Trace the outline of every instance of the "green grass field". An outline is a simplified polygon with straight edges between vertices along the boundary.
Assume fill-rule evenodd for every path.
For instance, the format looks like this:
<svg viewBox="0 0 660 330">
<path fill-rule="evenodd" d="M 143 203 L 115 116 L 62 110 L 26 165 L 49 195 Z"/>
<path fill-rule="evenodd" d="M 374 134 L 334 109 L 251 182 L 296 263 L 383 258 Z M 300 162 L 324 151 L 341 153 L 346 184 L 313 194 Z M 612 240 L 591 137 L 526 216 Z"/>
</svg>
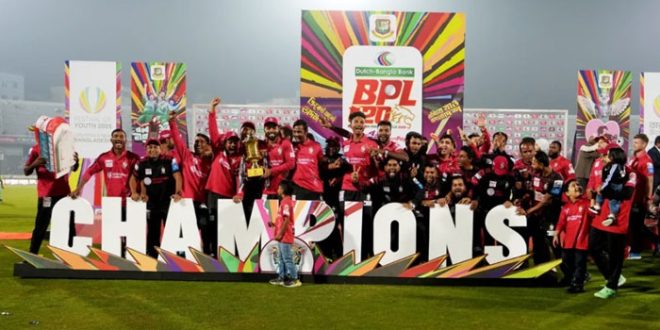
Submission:
<svg viewBox="0 0 660 330">
<path fill-rule="evenodd" d="M 626 261 L 624 273 L 629 279 L 617 298 L 604 301 L 591 296 L 603 283 L 592 266 L 590 271 L 594 278 L 584 294 L 570 295 L 560 288 L 459 287 L 306 284 L 296 289 L 273 287 L 266 283 L 233 283 L 112 280 L 55 280 L 21 279 L 12 276 L 13 264 L 20 259 L 4 248 L 0 248 L 0 312 L 11 312 L 10 316 L 0 316 L 0 329 L 36 328 L 53 329 L 112 329 L 135 328 L 148 329 L 287 328 L 414 328 L 489 329 L 601 329 L 610 327 L 624 329 L 660 329 L 660 260 L 647 257 L 639 261 Z M 36 204 L 34 187 L 9 187 L 5 192 L 5 203 L 0 205 L 0 232 L 31 231 Z M 28 241 L 0 241 L 0 244 L 28 250 Z M 40 321 L 37 326 L 30 325 L 30 321 Z"/>
</svg>

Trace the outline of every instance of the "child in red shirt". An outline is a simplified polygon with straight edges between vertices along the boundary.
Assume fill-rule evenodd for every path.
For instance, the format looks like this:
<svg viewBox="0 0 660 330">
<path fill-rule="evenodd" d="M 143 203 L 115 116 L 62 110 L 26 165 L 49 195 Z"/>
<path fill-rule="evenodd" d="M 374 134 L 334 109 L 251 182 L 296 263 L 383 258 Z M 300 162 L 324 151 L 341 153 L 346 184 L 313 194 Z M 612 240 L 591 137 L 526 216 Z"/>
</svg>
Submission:
<svg viewBox="0 0 660 330">
<path fill-rule="evenodd" d="M 280 197 L 280 202 L 277 217 L 275 223 L 270 223 L 270 226 L 275 226 L 275 240 L 278 241 L 278 277 L 269 282 L 274 285 L 282 285 L 285 287 L 300 287 L 301 283 L 298 278 L 296 266 L 293 261 L 294 224 L 293 215 L 294 202 L 291 198 L 293 191 L 293 186 L 288 180 L 284 180 L 279 184 L 277 192 Z"/>
<path fill-rule="evenodd" d="M 590 221 L 588 217 L 589 208 L 590 204 L 589 200 L 583 197 L 582 188 L 578 185 L 577 180 L 573 179 L 568 182 L 565 193 L 567 202 L 563 205 L 557 225 L 553 240 L 553 244 L 556 248 L 560 243 L 560 234 L 564 233 L 561 245 L 563 250 L 562 257 L 562 261 L 565 266 L 567 271 L 565 275 L 571 278 L 570 286 L 566 290 L 571 293 L 578 293 L 583 291 L 586 274 L 586 267 L 588 252 L 588 236 L 590 228 Z"/>
</svg>

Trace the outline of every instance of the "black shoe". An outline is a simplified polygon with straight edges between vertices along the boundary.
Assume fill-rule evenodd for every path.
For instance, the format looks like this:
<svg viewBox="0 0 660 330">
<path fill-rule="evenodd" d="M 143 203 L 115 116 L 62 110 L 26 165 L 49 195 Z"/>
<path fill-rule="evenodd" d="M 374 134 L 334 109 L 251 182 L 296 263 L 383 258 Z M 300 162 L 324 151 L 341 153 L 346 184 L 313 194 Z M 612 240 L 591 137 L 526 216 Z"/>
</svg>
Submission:
<svg viewBox="0 0 660 330">
<path fill-rule="evenodd" d="M 568 293 L 579 293 L 584 292 L 584 290 L 583 286 L 579 285 L 571 285 L 566 289 Z"/>
</svg>

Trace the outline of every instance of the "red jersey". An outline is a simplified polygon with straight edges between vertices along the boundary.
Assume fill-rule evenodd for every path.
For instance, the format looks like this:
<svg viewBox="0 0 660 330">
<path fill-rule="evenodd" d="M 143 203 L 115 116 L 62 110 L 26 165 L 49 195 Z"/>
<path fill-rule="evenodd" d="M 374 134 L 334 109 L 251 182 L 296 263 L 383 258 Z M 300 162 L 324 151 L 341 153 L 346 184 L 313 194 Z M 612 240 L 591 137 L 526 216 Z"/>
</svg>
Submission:
<svg viewBox="0 0 660 330">
<path fill-rule="evenodd" d="M 358 170 L 359 182 L 359 186 L 366 186 L 370 178 L 374 177 L 377 173 L 376 169 L 371 159 L 369 149 L 378 149 L 378 145 L 375 142 L 364 136 L 359 140 L 354 140 L 352 136 L 345 140 L 343 148 L 345 157 L 348 163 L 352 166 L 354 170 Z M 343 177 L 342 184 L 342 190 L 349 191 L 359 191 L 359 188 L 353 184 L 352 177 L 353 170 L 346 172 Z"/>
<path fill-rule="evenodd" d="M 628 162 L 628 167 L 637 175 L 637 183 L 634 194 L 633 200 L 635 204 L 646 204 L 648 195 L 647 189 L 650 191 L 654 173 L 654 168 L 652 160 L 645 150 L 638 153 L 642 155 L 634 155 Z M 651 178 L 651 182 L 649 182 L 649 175 Z"/>
<path fill-rule="evenodd" d="M 185 142 L 179 134 L 178 128 L 174 120 L 170 120 L 170 126 L 175 147 L 177 161 L 180 165 L 183 182 L 183 198 L 192 198 L 195 202 L 206 203 L 206 194 L 205 187 L 207 183 L 208 177 L 211 170 L 212 160 L 207 160 L 200 156 L 193 154 L 186 146 Z"/>
<path fill-rule="evenodd" d="M 206 182 L 206 190 L 210 191 L 219 195 L 226 197 L 232 197 L 237 195 L 237 178 L 242 158 L 238 152 L 230 156 L 226 151 L 220 151 L 215 157 L 212 163 L 210 172 Z"/>
<path fill-rule="evenodd" d="M 52 197 L 65 196 L 70 193 L 70 187 L 68 181 L 68 174 L 56 179 L 55 173 L 48 171 L 44 165 L 42 165 L 35 168 L 37 179 L 37 190 L 39 198 L 46 197 Z M 35 145 L 30 149 L 28 158 L 25 164 L 27 166 L 31 164 L 40 157 L 40 150 L 38 145 Z"/>
<path fill-rule="evenodd" d="M 269 168 L 271 173 L 268 179 L 268 185 L 264 187 L 264 194 L 269 195 L 273 195 L 277 194 L 277 190 L 280 183 L 283 180 L 288 176 L 289 171 L 293 169 L 295 165 L 295 154 L 291 142 L 287 139 L 278 138 L 274 144 L 268 144 L 267 149 L 267 156 Z"/>
<path fill-rule="evenodd" d="M 445 174 L 450 175 L 454 173 L 460 173 L 461 171 L 460 167 L 458 164 L 457 157 L 455 153 L 453 153 L 443 160 L 439 154 L 437 159 L 439 163 L 437 167 L 440 175 Z"/>
<path fill-rule="evenodd" d="M 567 249 L 588 250 L 588 236 L 590 228 L 590 222 L 588 217 L 590 204 L 588 200 L 583 198 L 579 198 L 574 202 L 572 202 L 568 199 L 562 208 L 556 228 L 557 233 L 565 232 L 564 233 L 562 248 Z"/>
<path fill-rule="evenodd" d="M 481 134 L 483 141 L 482 145 L 478 146 L 473 144 L 469 144 L 469 147 L 473 150 L 475 154 L 477 159 L 481 158 L 482 155 L 490 152 L 491 143 L 490 139 L 490 135 L 485 127 L 481 129 Z"/>
<path fill-rule="evenodd" d="M 550 166 L 555 172 L 560 174 L 564 180 L 565 183 L 570 180 L 575 179 L 575 172 L 572 165 L 570 161 L 561 155 L 560 155 L 556 158 L 550 160 Z"/>
<path fill-rule="evenodd" d="M 385 151 L 389 154 L 390 153 L 397 152 L 401 152 L 402 150 L 397 143 L 391 140 L 389 140 L 387 144 L 383 145 L 380 145 L 377 140 L 373 140 L 379 147 L 381 150 Z M 384 170 L 381 168 L 387 158 L 384 154 L 379 154 L 375 157 L 375 161 L 381 166 L 378 166 L 378 177 L 383 177 L 385 174 Z"/>
<path fill-rule="evenodd" d="M 278 212 L 275 224 L 275 236 L 279 233 L 283 225 L 284 225 L 285 217 L 289 220 L 287 225 L 284 229 L 284 233 L 282 239 L 279 241 L 283 243 L 293 244 L 294 240 L 294 217 L 293 219 L 294 202 L 291 198 L 287 196 L 280 201 L 279 205 Z"/>
<path fill-rule="evenodd" d="M 323 152 L 320 145 L 317 142 L 307 139 L 304 143 L 298 144 L 296 148 L 296 166 L 292 181 L 298 186 L 307 190 L 317 193 L 323 193 L 323 182 L 320 178 L 319 168 L 319 164 L 323 156 Z"/>
<path fill-rule="evenodd" d="M 106 187 L 106 196 L 111 197 L 127 197 L 130 193 L 130 189 L 128 184 L 130 176 L 136 164 L 140 161 L 140 157 L 136 154 L 127 150 L 118 156 L 111 150 L 98 156 L 94 162 L 83 175 L 83 179 L 85 182 L 98 172 L 103 171 Z"/>
<path fill-rule="evenodd" d="M 219 129 L 217 125 L 217 114 L 214 112 L 209 112 L 209 120 L 208 124 L 209 130 L 209 136 L 211 143 L 212 148 L 214 153 L 218 153 L 224 149 L 224 142 L 225 134 L 220 133 Z M 172 125 L 169 126 L 172 127 Z"/>
<path fill-rule="evenodd" d="M 588 190 L 597 191 L 602 183 L 602 172 L 604 167 L 603 158 L 599 158 L 594 161 L 592 166 L 587 187 Z"/>
<path fill-rule="evenodd" d="M 513 167 L 514 171 L 519 173 L 519 174 L 524 176 L 524 173 L 526 173 L 530 176 L 534 173 L 531 162 L 530 163 L 526 163 L 521 159 L 517 159 L 514 163 Z"/>
<path fill-rule="evenodd" d="M 627 234 L 628 232 L 629 218 L 633 200 L 631 199 L 621 201 L 620 209 L 615 222 L 609 226 L 603 226 L 602 222 L 607 218 L 610 213 L 608 200 L 606 198 L 602 205 L 601 213 L 595 217 L 592 223 L 592 227 L 602 231 L 604 231 L 616 234 Z M 629 178 L 625 185 L 627 187 L 634 188 L 637 184 L 637 174 L 633 171 L 629 171 Z"/>
<path fill-rule="evenodd" d="M 388 143 L 383 146 L 381 146 L 382 149 L 389 152 L 389 153 L 394 152 L 401 152 L 402 150 L 399 145 L 395 142 L 391 140 L 389 140 Z"/>
</svg>

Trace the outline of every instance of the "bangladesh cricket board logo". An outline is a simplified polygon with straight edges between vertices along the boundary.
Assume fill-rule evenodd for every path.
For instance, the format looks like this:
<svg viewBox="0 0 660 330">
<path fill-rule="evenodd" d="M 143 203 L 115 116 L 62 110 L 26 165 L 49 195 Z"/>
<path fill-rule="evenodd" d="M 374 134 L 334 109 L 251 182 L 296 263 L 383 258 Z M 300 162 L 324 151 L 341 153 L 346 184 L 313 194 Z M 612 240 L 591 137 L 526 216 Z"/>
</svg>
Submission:
<svg viewBox="0 0 660 330">
<path fill-rule="evenodd" d="M 106 93 L 99 87 L 85 87 L 80 93 L 79 98 L 79 102 L 82 109 L 87 113 L 91 114 L 95 114 L 101 112 L 105 108 L 106 102 Z"/>
<path fill-rule="evenodd" d="M 371 15 L 369 19 L 370 27 L 369 29 L 370 33 L 370 40 L 376 42 L 394 42 L 396 38 L 396 19 L 395 15 L 389 14 L 384 15 Z"/>
</svg>

